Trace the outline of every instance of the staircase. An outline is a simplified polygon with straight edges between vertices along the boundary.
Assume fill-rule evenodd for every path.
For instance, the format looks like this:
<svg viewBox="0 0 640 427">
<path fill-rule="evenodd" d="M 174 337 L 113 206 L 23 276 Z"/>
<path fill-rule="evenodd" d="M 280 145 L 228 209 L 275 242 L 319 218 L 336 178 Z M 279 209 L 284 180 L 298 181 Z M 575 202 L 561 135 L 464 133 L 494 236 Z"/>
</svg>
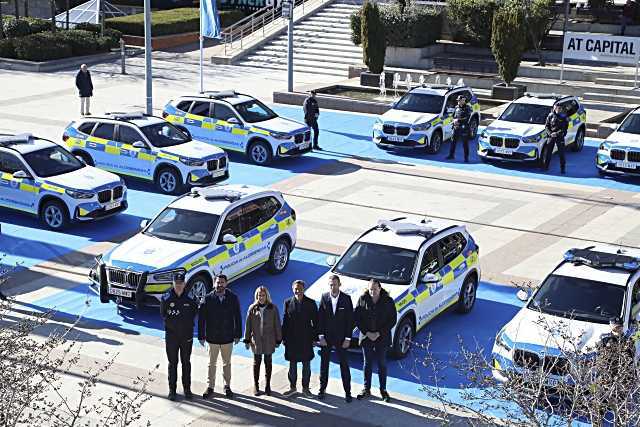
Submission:
<svg viewBox="0 0 640 427">
<path fill-rule="evenodd" d="M 293 51 L 294 71 L 336 76 L 347 77 L 349 65 L 362 65 L 362 48 L 353 44 L 351 40 L 350 15 L 361 6 L 345 0 L 337 0 L 294 25 L 294 47 Z M 287 35 L 286 31 L 234 63 L 237 65 L 278 70 L 287 70 Z"/>
</svg>

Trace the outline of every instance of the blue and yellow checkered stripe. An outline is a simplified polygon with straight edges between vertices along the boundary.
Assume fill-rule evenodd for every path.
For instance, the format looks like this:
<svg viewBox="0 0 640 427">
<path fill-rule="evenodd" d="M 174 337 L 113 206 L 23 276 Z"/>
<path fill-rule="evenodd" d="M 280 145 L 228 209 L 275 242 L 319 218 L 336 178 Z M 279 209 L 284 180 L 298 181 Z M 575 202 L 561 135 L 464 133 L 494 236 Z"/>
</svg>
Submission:
<svg viewBox="0 0 640 427">
<path fill-rule="evenodd" d="M 584 108 L 580 108 L 577 112 L 572 115 L 568 117 L 568 128 L 570 129 L 581 124 L 582 123 L 586 123 L 586 111 Z"/>
<path fill-rule="evenodd" d="M 2 173 L 0 176 L 0 187 L 6 187 L 29 193 L 38 194 L 41 192 L 48 192 L 60 194 L 65 194 L 65 188 L 60 186 L 51 184 L 46 182 L 40 182 L 36 181 L 32 184 L 23 182 L 23 179 L 15 178 L 10 173 Z"/>
</svg>

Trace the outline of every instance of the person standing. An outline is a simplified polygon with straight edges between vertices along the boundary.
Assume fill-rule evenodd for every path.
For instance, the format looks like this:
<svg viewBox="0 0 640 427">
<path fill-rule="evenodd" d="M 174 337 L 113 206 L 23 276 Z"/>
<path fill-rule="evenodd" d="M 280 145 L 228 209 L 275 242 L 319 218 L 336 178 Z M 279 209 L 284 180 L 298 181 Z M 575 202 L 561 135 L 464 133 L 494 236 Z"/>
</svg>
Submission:
<svg viewBox="0 0 640 427">
<path fill-rule="evenodd" d="M 314 355 L 313 344 L 317 338 L 316 330 L 318 326 L 318 310 L 315 302 L 310 298 L 304 295 L 306 283 L 301 280 L 295 280 L 292 285 L 293 296 L 284 302 L 282 329 L 283 342 L 285 349 L 285 358 L 289 363 L 288 376 L 290 387 L 283 395 L 291 396 L 297 392 L 297 368 L 299 361 L 302 365 L 302 390 L 305 396 L 311 397 L 310 384 L 311 370 L 310 365 Z"/>
<path fill-rule="evenodd" d="M 199 311 L 198 326 L 198 337 L 200 344 L 204 346 L 206 340 L 209 346 L 208 388 L 202 396 L 206 399 L 214 395 L 218 354 L 222 357 L 223 368 L 224 390 L 226 396 L 231 399 L 234 395 L 230 388 L 231 372 L 231 358 L 233 345 L 238 343 L 242 335 L 242 321 L 238 297 L 227 288 L 227 277 L 221 273 L 215 280 L 215 291 L 207 295 Z"/>
<path fill-rule="evenodd" d="M 76 86 L 79 91 L 81 115 L 90 115 L 90 99 L 93 95 L 93 86 L 91 76 L 86 64 L 82 64 L 79 71 L 76 75 Z"/>
<path fill-rule="evenodd" d="M 319 133 L 318 119 L 320 113 L 317 99 L 316 98 L 316 90 L 310 90 L 310 95 L 304 100 L 303 107 L 305 123 L 313 129 L 313 149 L 320 150 L 321 149 L 318 143 Z"/>
<path fill-rule="evenodd" d="M 330 292 L 323 294 L 321 300 L 318 315 L 318 326 L 319 344 L 321 348 L 321 366 L 319 399 L 325 399 L 325 392 L 328 382 L 329 362 L 331 352 L 334 348 L 339 358 L 342 382 L 345 393 L 345 399 L 347 403 L 352 402 L 351 389 L 351 379 L 347 354 L 354 326 L 353 315 L 353 307 L 351 299 L 348 295 L 340 291 L 340 278 L 336 275 L 330 275 L 329 282 Z"/>
<path fill-rule="evenodd" d="M 386 354 L 391 342 L 391 331 L 397 320 L 397 311 L 393 300 L 377 279 L 371 279 L 368 288 L 359 299 L 355 311 L 355 323 L 361 333 L 360 344 L 362 348 L 364 359 L 364 388 L 356 398 L 360 400 L 370 396 L 372 373 L 372 366 L 374 359 L 377 364 L 381 398 L 386 402 L 390 402 L 390 398 L 386 388 L 387 375 Z"/>
<path fill-rule="evenodd" d="M 562 106 L 558 104 L 555 104 L 551 113 L 546 117 L 545 128 L 549 138 L 546 148 L 546 154 L 543 160 L 543 164 L 544 170 L 549 170 L 554 147 L 557 147 L 560 158 L 561 173 L 565 175 L 566 169 L 566 163 L 564 149 L 565 138 L 568 128 L 568 120 Z"/>
<path fill-rule="evenodd" d="M 244 342 L 247 349 L 251 348 L 254 355 L 253 375 L 254 377 L 254 395 L 258 397 L 261 393 L 259 389 L 259 381 L 261 361 L 264 359 L 265 369 L 265 393 L 268 397 L 272 394 L 270 385 L 272 370 L 272 355 L 275 351 L 282 341 L 282 333 L 279 314 L 277 307 L 273 304 L 268 289 L 264 286 L 259 286 L 254 293 L 254 303 L 248 308 L 245 324 Z"/>
<path fill-rule="evenodd" d="M 472 112 L 473 112 L 471 108 L 467 103 L 467 99 L 464 95 L 460 95 L 456 98 L 458 104 L 453 113 L 453 136 L 450 147 L 450 151 L 447 159 L 454 159 L 457 142 L 461 140 L 463 144 L 464 158 L 466 164 L 469 160 L 469 143 L 470 133 L 469 124 Z"/>
<path fill-rule="evenodd" d="M 162 296 L 160 304 L 160 311 L 164 322 L 166 351 L 168 362 L 169 401 L 176 401 L 177 374 L 178 356 L 182 367 L 182 381 L 185 399 L 191 400 L 193 396 L 191 389 L 191 367 L 190 360 L 192 349 L 195 317 L 198 311 L 197 303 L 185 293 L 185 277 L 183 273 L 177 273 L 173 279 L 173 287 Z"/>
</svg>

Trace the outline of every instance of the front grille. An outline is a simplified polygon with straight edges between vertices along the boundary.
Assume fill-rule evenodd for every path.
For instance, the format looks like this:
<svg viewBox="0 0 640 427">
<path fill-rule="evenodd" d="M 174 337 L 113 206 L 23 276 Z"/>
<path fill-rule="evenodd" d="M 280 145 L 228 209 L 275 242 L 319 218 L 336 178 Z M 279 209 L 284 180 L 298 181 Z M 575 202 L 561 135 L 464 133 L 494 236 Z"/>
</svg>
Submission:
<svg viewBox="0 0 640 427">
<path fill-rule="evenodd" d="M 294 140 L 296 144 L 299 144 L 303 142 L 304 134 L 300 133 L 301 134 L 297 134 L 294 136 Z"/>
<path fill-rule="evenodd" d="M 535 353 L 523 350 L 515 349 L 513 359 L 515 364 L 520 367 L 527 369 L 537 369 L 540 365 L 540 360 L 539 356 Z"/>
<path fill-rule="evenodd" d="M 123 196 L 123 188 L 122 186 L 118 186 L 113 189 L 113 198 L 114 200 L 119 199 Z"/>
<path fill-rule="evenodd" d="M 221 157 L 219 160 L 219 165 L 218 165 L 220 169 L 222 169 L 226 167 L 227 163 L 227 157 L 225 156 L 226 157 Z"/>
<path fill-rule="evenodd" d="M 640 152 L 636 151 L 629 151 L 627 154 L 628 161 L 633 162 L 640 162 Z"/>
<path fill-rule="evenodd" d="M 105 190 L 98 192 L 98 201 L 101 203 L 105 203 L 110 201 L 112 197 L 112 190 Z"/>
<path fill-rule="evenodd" d="M 405 126 L 400 126 L 396 128 L 396 131 L 399 136 L 405 136 L 409 135 L 410 131 L 410 128 Z"/>
<path fill-rule="evenodd" d="M 625 160 L 625 152 L 622 150 L 616 149 L 612 149 L 611 152 L 611 158 L 615 160 Z"/>
<path fill-rule="evenodd" d="M 491 145 L 497 147 L 502 147 L 503 141 L 503 139 L 499 137 L 494 136 L 490 136 L 489 140 L 490 144 Z"/>
<path fill-rule="evenodd" d="M 207 169 L 213 171 L 211 170 L 216 170 L 218 169 L 219 161 L 216 159 L 212 160 L 208 160 L 207 163 Z"/>
<path fill-rule="evenodd" d="M 112 268 L 107 268 L 108 282 L 114 284 L 126 287 L 133 289 L 137 289 L 140 282 L 141 274 Z"/>
<path fill-rule="evenodd" d="M 516 138 L 505 138 L 504 140 L 504 144 L 506 148 L 516 148 L 519 146 L 520 140 Z"/>
<path fill-rule="evenodd" d="M 560 376 L 566 376 L 569 372 L 569 363 L 566 358 L 550 356 L 546 356 L 543 361 L 544 372 L 548 374 Z"/>
<path fill-rule="evenodd" d="M 395 134 L 395 126 L 391 125 L 384 124 L 383 127 L 383 131 L 385 134 L 389 134 L 391 135 Z"/>
</svg>

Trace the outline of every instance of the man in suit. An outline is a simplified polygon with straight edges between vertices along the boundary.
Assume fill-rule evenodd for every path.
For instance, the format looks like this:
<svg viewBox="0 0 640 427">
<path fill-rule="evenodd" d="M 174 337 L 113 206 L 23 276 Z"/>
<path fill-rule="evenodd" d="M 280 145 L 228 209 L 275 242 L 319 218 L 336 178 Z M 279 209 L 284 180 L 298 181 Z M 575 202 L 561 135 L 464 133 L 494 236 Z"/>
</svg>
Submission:
<svg viewBox="0 0 640 427">
<path fill-rule="evenodd" d="M 336 275 L 331 275 L 328 282 L 331 291 L 322 295 L 318 315 L 318 326 L 319 344 L 321 348 L 321 366 L 319 399 L 324 399 L 328 381 L 329 365 L 331 352 L 334 348 L 340 360 L 341 376 L 345 393 L 345 399 L 348 403 L 352 401 L 350 386 L 351 380 L 347 354 L 354 326 L 354 318 L 352 301 L 348 295 L 340 291 L 340 278 Z"/>
</svg>

